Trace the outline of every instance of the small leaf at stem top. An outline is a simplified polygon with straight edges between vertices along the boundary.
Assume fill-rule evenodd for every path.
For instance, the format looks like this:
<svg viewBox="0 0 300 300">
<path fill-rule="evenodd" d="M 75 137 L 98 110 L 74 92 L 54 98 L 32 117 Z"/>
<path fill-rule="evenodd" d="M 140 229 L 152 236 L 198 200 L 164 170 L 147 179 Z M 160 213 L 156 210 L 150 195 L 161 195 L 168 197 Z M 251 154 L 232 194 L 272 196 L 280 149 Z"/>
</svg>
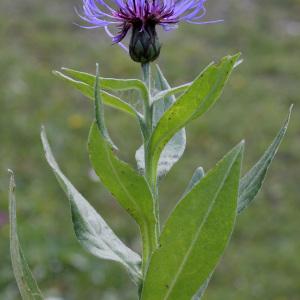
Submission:
<svg viewBox="0 0 300 300">
<path fill-rule="evenodd" d="M 162 98 L 184 92 L 191 86 L 192 82 L 188 82 L 190 83 L 186 83 L 173 88 L 169 87 L 163 90 L 161 90 L 156 93 L 153 98 L 153 102 L 157 101 Z M 240 60 L 239 60 L 235 63 L 233 68 L 235 68 L 239 66 L 243 61 L 242 59 Z"/>
<path fill-rule="evenodd" d="M 143 82 L 141 80 L 137 79 L 124 79 L 108 78 L 100 77 L 100 79 L 101 87 L 104 89 L 116 91 L 120 91 L 135 90 L 139 91 L 144 100 L 148 100 L 148 92 L 147 88 Z M 91 86 L 92 87 L 94 87 L 96 78 L 95 76 L 91 74 L 70 69 L 66 68 L 62 68 L 62 70 L 74 79 L 85 83 Z"/>
<path fill-rule="evenodd" d="M 165 146 L 175 134 L 189 122 L 205 113 L 218 99 L 222 92 L 223 88 L 229 77 L 240 54 L 223 58 L 219 64 L 211 64 L 198 76 L 187 90 L 164 114 L 159 121 L 151 136 L 149 144 L 148 159 L 150 167 L 145 168 L 149 171 L 148 177 L 152 180 L 151 184 L 155 184 L 157 168 L 161 152 L 162 152 Z"/>
<path fill-rule="evenodd" d="M 167 174 L 177 161 L 180 159 L 184 152 L 186 145 L 186 136 L 185 129 L 183 128 L 173 136 L 171 140 L 167 143 L 162 152 L 158 164 L 158 168 L 157 173 L 158 179 L 166 174 Z M 177 99 L 171 95 L 167 95 L 157 101 L 153 102 L 153 125 L 156 126 L 156 125 L 164 113 Z M 163 74 L 158 65 L 156 65 L 157 71 L 157 76 L 155 77 L 154 86 L 155 90 L 159 90 L 170 89 L 170 85 Z M 142 145 L 137 151 L 135 157 L 137 162 L 138 168 L 143 174 L 145 169 L 145 161 L 144 146 Z"/>
<path fill-rule="evenodd" d="M 116 109 L 123 111 L 127 113 L 132 116 L 139 116 L 139 114 L 135 109 L 134 107 L 120 99 L 120 98 L 105 91 L 101 90 L 100 92 L 104 103 L 105 104 Z M 68 83 L 74 87 L 78 90 L 85 96 L 92 100 L 94 100 L 94 87 L 84 82 L 77 80 L 74 79 L 58 71 L 53 71 L 53 74 L 59 78 L 60 78 Z"/>
</svg>

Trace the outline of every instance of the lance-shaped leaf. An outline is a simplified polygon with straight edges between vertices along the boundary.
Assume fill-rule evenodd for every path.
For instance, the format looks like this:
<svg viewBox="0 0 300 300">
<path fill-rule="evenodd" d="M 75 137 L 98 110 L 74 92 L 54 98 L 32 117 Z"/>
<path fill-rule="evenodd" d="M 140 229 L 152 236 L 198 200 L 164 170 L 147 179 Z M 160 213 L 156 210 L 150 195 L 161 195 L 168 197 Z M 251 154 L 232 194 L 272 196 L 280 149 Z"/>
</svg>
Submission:
<svg viewBox="0 0 300 300">
<path fill-rule="evenodd" d="M 132 280 L 137 284 L 139 284 L 141 279 L 141 272 L 140 268 L 141 260 L 138 254 L 137 254 L 130 249 L 118 238 L 102 218 L 83 196 L 79 193 L 62 172 L 54 158 L 47 139 L 44 129 L 42 129 L 41 136 L 46 158 L 49 165 L 53 171 L 59 183 L 69 199 L 70 203 L 73 225 L 76 236 L 81 245 L 89 252 L 99 258 L 115 261 L 124 266 L 131 276 Z"/>
<path fill-rule="evenodd" d="M 151 193 L 144 177 L 142 176 L 128 164 L 120 160 L 114 153 L 112 148 L 100 132 L 96 123 L 94 123 L 90 131 L 88 146 L 89 150 L 90 159 L 96 173 L 99 177 L 104 186 L 108 189 L 121 205 L 135 220 L 139 224 L 143 241 L 143 255 L 144 259 L 147 259 L 156 246 L 156 220 L 154 212 L 154 205 Z"/>
<path fill-rule="evenodd" d="M 103 102 L 107 105 L 125 112 L 133 116 L 135 116 L 138 114 L 134 108 L 129 104 L 125 102 L 118 97 L 108 93 L 102 90 L 101 92 L 101 96 L 103 100 Z M 89 99 L 94 100 L 94 87 L 82 81 L 78 80 L 76 80 L 58 71 L 53 71 L 53 74 L 67 82 L 78 90 L 84 95 L 89 98 Z"/>
<path fill-rule="evenodd" d="M 170 88 L 172 87 L 168 87 L 163 90 L 161 90 L 154 95 L 153 100 L 154 102 L 157 101 L 162 98 L 174 95 L 179 93 L 184 92 L 189 88 L 192 83 L 187 83 L 176 87 Z M 234 64 L 234 68 L 238 67 L 243 61 L 244 60 L 239 60 Z"/>
<path fill-rule="evenodd" d="M 15 191 L 15 183 L 14 176 L 13 172 L 9 170 L 10 176 L 9 201 L 10 230 L 10 249 L 12 265 L 15 278 L 17 282 L 18 287 L 23 300 L 42 300 L 43 297 L 39 289 L 35 279 L 32 274 L 28 265 L 20 245 L 17 230 L 16 206 Z"/>
<path fill-rule="evenodd" d="M 145 178 L 142 176 L 128 164 L 120 160 L 115 154 L 106 128 L 102 100 L 98 88 L 101 82 L 98 75 L 95 84 L 95 107 L 96 121 L 91 127 L 88 144 L 90 159 L 96 173 L 99 177 L 106 188 L 107 188 L 123 207 L 135 220 L 139 224 L 143 241 L 143 261 L 145 262 L 156 247 L 157 242 L 156 227 L 157 222 L 155 214 L 153 197 Z M 143 264 L 144 268 L 147 265 Z"/>
<path fill-rule="evenodd" d="M 187 83 L 176 87 L 170 88 L 172 87 L 165 87 L 164 89 L 160 89 L 160 91 L 154 95 L 153 100 L 153 102 L 155 102 L 163 98 L 172 96 L 179 93 L 184 92 L 189 88 L 192 83 Z"/>
<path fill-rule="evenodd" d="M 186 136 L 185 129 L 182 129 L 174 135 L 171 140 L 167 143 L 162 152 L 158 163 L 158 167 L 157 176 L 161 177 L 170 171 L 174 164 L 180 159 L 184 152 L 186 145 Z M 165 97 L 153 103 L 153 123 L 155 126 L 164 113 L 176 100 L 174 96 L 165 96 Z M 157 90 L 170 89 L 170 86 L 163 74 L 158 65 L 156 65 L 157 70 L 157 74 L 155 82 L 155 89 Z M 144 172 L 145 166 L 144 153 L 144 149 L 143 144 L 137 151 L 135 156 L 137 161 L 138 169 L 142 172 Z"/>
<path fill-rule="evenodd" d="M 238 208 L 238 213 L 241 213 L 244 209 L 248 207 L 253 200 L 259 191 L 263 183 L 265 177 L 267 173 L 269 167 L 274 158 L 283 139 L 287 130 L 293 106 L 291 106 L 288 116 L 283 126 L 279 131 L 277 135 L 272 143 L 260 159 L 245 176 L 241 179 L 239 191 Z"/>
<path fill-rule="evenodd" d="M 120 91 L 135 90 L 139 91 L 144 100 L 148 100 L 148 92 L 147 88 L 144 83 L 140 80 L 136 79 L 125 79 L 105 78 L 101 77 L 99 78 L 100 80 L 101 88 L 104 89 L 116 91 Z M 92 87 L 94 87 L 96 78 L 95 76 L 91 74 L 70 69 L 66 68 L 62 68 L 63 71 L 74 79 L 78 81 L 84 82 Z"/>
<path fill-rule="evenodd" d="M 241 160 L 243 151 L 243 141 L 226 155 L 213 170 L 208 173 L 177 205 L 166 222 L 159 241 L 159 247 L 152 256 L 146 276 L 142 293 L 142 300 L 190 300 L 214 269 L 222 254 L 230 238 L 235 221 Z"/>
<path fill-rule="evenodd" d="M 255 166 L 241 179 L 239 187 L 238 208 L 238 213 L 241 213 L 254 199 L 260 189 L 262 185 L 268 169 L 278 149 L 287 130 L 293 105 L 291 107 L 288 116 L 283 126 L 279 131 L 276 137 L 273 142 Z M 200 300 L 204 294 L 205 291 L 211 278 L 212 273 L 201 287 L 192 300 Z M 202 179 L 201 173 L 199 177 L 195 172 L 189 186 L 192 181 L 194 185 Z"/>
<path fill-rule="evenodd" d="M 197 77 L 188 89 L 164 114 L 158 123 L 150 139 L 148 155 L 149 155 L 149 174 L 148 174 L 153 184 L 155 181 L 155 176 L 160 155 L 163 149 L 172 137 L 190 121 L 204 114 L 217 100 L 221 94 L 224 86 L 239 57 L 239 53 L 237 55 L 224 57 L 219 64 L 211 64 Z"/>
</svg>

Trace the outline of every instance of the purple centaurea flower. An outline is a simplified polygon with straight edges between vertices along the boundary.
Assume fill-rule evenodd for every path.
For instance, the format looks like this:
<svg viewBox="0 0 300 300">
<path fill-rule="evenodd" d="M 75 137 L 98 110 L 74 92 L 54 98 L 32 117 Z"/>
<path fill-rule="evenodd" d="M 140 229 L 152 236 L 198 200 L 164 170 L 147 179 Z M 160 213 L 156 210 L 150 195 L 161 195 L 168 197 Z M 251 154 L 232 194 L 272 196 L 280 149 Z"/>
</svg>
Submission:
<svg viewBox="0 0 300 300">
<path fill-rule="evenodd" d="M 206 0 L 111 0 L 111 6 L 103 0 L 83 0 L 83 14 L 78 14 L 82 19 L 91 25 L 81 27 L 93 29 L 94 28 L 104 27 L 107 33 L 112 39 L 114 43 L 119 43 L 123 48 L 127 49 L 121 42 L 131 28 L 132 34 L 129 46 L 129 51 L 131 58 L 135 61 L 143 63 L 155 60 L 158 56 L 160 51 L 160 44 L 155 29 L 156 25 L 162 26 L 164 30 L 168 31 L 177 28 L 179 22 L 186 22 L 194 24 L 204 24 L 220 22 L 222 20 L 210 21 L 201 21 L 206 13 L 205 5 Z M 107 26 L 115 25 L 120 31 L 114 36 Z"/>
</svg>

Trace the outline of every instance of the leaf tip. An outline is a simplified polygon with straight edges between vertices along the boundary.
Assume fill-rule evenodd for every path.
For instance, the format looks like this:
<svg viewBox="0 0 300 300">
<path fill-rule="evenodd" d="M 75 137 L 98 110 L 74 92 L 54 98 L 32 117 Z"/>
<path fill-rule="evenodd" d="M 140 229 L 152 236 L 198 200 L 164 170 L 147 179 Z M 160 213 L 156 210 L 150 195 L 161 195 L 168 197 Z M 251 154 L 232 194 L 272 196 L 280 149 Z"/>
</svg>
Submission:
<svg viewBox="0 0 300 300">
<path fill-rule="evenodd" d="M 292 103 L 289 108 L 288 116 L 287 117 L 284 124 L 284 130 L 286 131 L 288 127 L 292 113 L 293 112 L 294 104 Z"/>
<path fill-rule="evenodd" d="M 46 138 L 46 130 L 44 125 L 42 124 L 40 128 L 40 135 L 43 145 Z"/>
<path fill-rule="evenodd" d="M 289 117 L 290 117 L 294 108 L 294 103 L 292 103 L 289 108 Z"/>
<path fill-rule="evenodd" d="M 9 186 L 9 199 L 8 197 L 9 206 L 10 224 L 12 224 L 12 220 L 14 220 L 15 216 L 15 196 L 14 194 L 16 186 L 14 172 L 10 169 L 7 170 L 10 177 Z"/>
<path fill-rule="evenodd" d="M 243 54 L 240 52 L 237 53 L 231 56 L 231 58 L 236 60 Z"/>
<path fill-rule="evenodd" d="M 98 82 L 99 84 L 100 70 L 99 63 L 98 62 L 94 65 L 96 65 L 96 79 Z"/>
<path fill-rule="evenodd" d="M 242 59 L 238 59 L 240 60 L 237 60 L 234 64 L 233 68 L 237 68 L 240 64 L 242 64 L 244 60 Z"/>
<path fill-rule="evenodd" d="M 237 150 L 242 151 L 244 150 L 245 145 L 245 141 L 243 138 L 237 146 Z"/>
<path fill-rule="evenodd" d="M 200 166 L 201 167 L 197 167 L 195 171 L 195 172 L 204 174 L 204 168 Z"/>
<path fill-rule="evenodd" d="M 11 189 L 9 190 L 13 191 L 15 187 L 15 178 L 13 170 L 12 170 L 8 168 L 7 171 L 9 175 L 10 179 L 10 185 Z"/>
</svg>

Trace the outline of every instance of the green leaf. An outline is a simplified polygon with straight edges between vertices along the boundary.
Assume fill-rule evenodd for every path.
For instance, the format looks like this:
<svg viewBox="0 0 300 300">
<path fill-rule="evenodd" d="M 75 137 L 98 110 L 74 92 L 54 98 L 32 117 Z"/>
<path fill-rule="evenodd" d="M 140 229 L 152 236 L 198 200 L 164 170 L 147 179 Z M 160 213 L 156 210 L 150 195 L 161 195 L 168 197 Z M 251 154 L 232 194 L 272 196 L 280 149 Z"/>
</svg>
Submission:
<svg viewBox="0 0 300 300">
<path fill-rule="evenodd" d="M 142 293 L 142 300 L 178 300 L 190 300 L 214 269 L 222 254 L 230 238 L 235 221 L 241 160 L 244 146 L 242 142 L 226 155 L 213 170 L 208 173 L 177 205 L 166 222 L 159 241 L 159 247 L 152 256 L 146 276 Z"/>
<path fill-rule="evenodd" d="M 192 190 L 195 185 L 197 185 L 204 176 L 205 175 L 204 171 L 202 167 L 198 167 L 195 171 L 184 193 L 184 196 Z M 204 283 L 201 286 L 197 292 L 193 297 L 192 300 L 200 300 L 204 294 L 207 288 L 213 273 L 212 271 L 211 273 Z"/>
<path fill-rule="evenodd" d="M 99 258 L 115 261 L 124 266 L 131 276 L 132 280 L 137 284 L 139 284 L 142 276 L 140 268 L 141 260 L 139 256 L 125 245 L 114 233 L 102 218 L 88 202 L 76 189 L 65 176 L 61 171 L 57 163 L 54 158 L 47 139 L 46 134 L 44 129 L 42 129 L 41 136 L 46 158 L 49 165 L 53 171 L 59 183 L 66 194 L 70 202 L 74 230 L 77 238 L 81 245 L 89 252 Z"/>
<path fill-rule="evenodd" d="M 288 116 L 283 126 L 279 131 L 276 137 L 272 143 L 260 159 L 245 176 L 241 179 L 239 191 L 238 208 L 238 213 L 241 213 L 244 209 L 248 207 L 255 197 L 259 191 L 263 183 L 265 177 L 267 173 L 269 167 L 274 158 L 281 143 L 286 133 L 288 126 L 293 106 L 291 106 Z"/>
<path fill-rule="evenodd" d="M 100 77 L 100 79 L 101 87 L 104 89 L 116 91 L 120 91 L 135 90 L 139 91 L 144 100 L 145 99 L 148 100 L 148 92 L 147 88 L 144 83 L 140 80 L 136 79 L 124 79 L 106 78 Z M 62 70 L 74 79 L 85 83 L 91 86 L 92 87 L 94 87 L 95 83 L 95 76 L 91 74 L 83 72 L 81 72 L 66 68 L 62 68 Z"/>
<path fill-rule="evenodd" d="M 170 88 L 172 87 L 168 87 L 163 90 L 161 90 L 157 93 L 155 94 L 153 98 L 153 102 L 155 102 L 161 99 L 162 98 L 169 97 L 176 94 L 183 92 L 184 92 L 189 88 L 192 83 L 187 83 L 176 87 Z"/>
<path fill-rule="evenodd" d="M 118 97 L 110 94 L 108 92 L 102 91 L 101 92 L 101 96 L 103 100 L 103 102 L 107 105 L 125 112 L 135 117 L 138 113 L 131 105 L 125 102 Z M 57 71 L 53 71 L 53 74 L 62 79 L 70 84 L 90 99 L 94 100 L 94 89 L 93 85 L 90 85 L 82 81 L 78 80 L 76 80 L 62 73 Z"/>
<path fill-rule="evenodd" d="M 213 272 L 212 272 L 201 286 L 200 288 L 194 296 L 193 296 L 192 300 L 201 300 L 208 286 L 210 281 L 213 274 Z"/>
<path fill-rule="evenodd" d="M 160 155 L 165 146 L 173 136 L 189 122 L 205 113 L 217 100 L 221 94 L 224 86 L 239 57 L 239 53 L 237 55 L 224 57 L 219 64 L 211 64 L 196 78 L 192 84 L 184 94 L 167 110 L 158 123 L 150 139 L 148 155 L 149 155 L 149 164 L 151 167 L 148 174 L 153 184 L 155 180 L 155 176 Z"/>
<path fill-rule="evenodd" d="M 97 62 L 96 67 L 96 79 L 94 87 L 94 99 L 95 97 L 94 105 L 95 117 L 97 125 L 103 137 L 107 142 L 114 150 L 118 150 L 118 149 L 113 142 L 110 137 L 107 129 L 105 120 L 104 115 L 104 109 L 103 102 L 100 91 L 101 90 L 100 83 L 99 70 L 99 66 Z"/>
<path fill-rule="evenodd" d="M 204 176 L 205 175 L 204 171 L 202 167 L 198 167 L 195 171 L 185 191 L 183 194 L 184 196 L 191 191 L 194 186 L 200 182 L 200 181 Z"/>
<path fill-rule="evenodd" d="M 195 185 L 197 185 L 204 176 L 204 171 L 202 167 L 198 167 L 195 171 L 183 195 L 185 196 L 188 192 L 190 192 Z M 197 292 L 193 297 L 192 300 L 200 300 L 204 294 L 207 288 L 213 274 L 213 272 L 211 272 L 211 273 L 205 281 L 201 286 Z"/>
<path fill-rule="evenodd" d="M 165 97 L 174 95 L 179 93 L 184 92 L 189 88 L 192 83 L 191 82 L 189 83 L 183 84 L 179 86 L 171 88 L 172 87 L 165 87 L 165 89 L 164 90 L 160 90 L 154 95 L 153 100 L 154 102 L 159 100 L 160 99 Z M 239 60 L 234 64 L 234 68 L 238 67 L 243 61 L 244 60 Z"/>
<path fill-rule="evenodd" d="M 160 101 L 155 101 L 153 104 L 153 124 L 156 125 L 166 110 L 168 110 L 170 107 L 176 100 L 175 96 L 171 95 L 163 95 L 165 96 L 161 97 Z M 156 65 L 156 74 L 154 82 L 154 89 L 157 91 L 161 91 L 167 89 L 167 90 L 171 89 L 171 88 L 167 80 L 158 65 Z"/>
<path fill-rule="evenodd" d="M 260 189 L 262 185 L 268 169 L 286 133 L 288 126 L 293 106 L 291 106 L 288 116 L 282 128 L 281 128 L 273 142 L 255 166 L 241 179 L 239 187 L 238 208 L 238 213 L 241 213 L 244 209 L 248 207 L 249 205 L 254 199 Z M 211 276 L 209 277 L 194 297 L 193 300 L 200 300 L 204 293 L 210 280 Z M 193 182 L 193 178 L 195 185 L 202 177 L 200 173 L 199 177 L 194 175 L 191 182 Z"/>
<path fill-rule="evenodd" d="M 96 172 L 103 184 L 112 194 L 116 198 L 120 204 L 135 220 L 140 226 L 143 242 L 143 257 L 145 260 L 150 256 L 152 251 L 156 248 L 157 239 L 156 234 L 156 218 L 154 212 L 154 205 L 151 193 L 144 177 L 139 174 L 128 164 L 118 159 L 114 153 L 112 148 L 101 133 L 96 123 L 94 123 L 91 128 L 89 137 L 88 148 L 91 162 Z"/>
<path fill-rule="evenodd" d="M 14 176 L 13 172 L 9 170 L 10 176 L 9 201 L 10 228 L 10 251 L 13 270 L 16 281 L 23 300 L 39 300 L 44 299 L 42 295 L 26 261 L 26 259 L 20 246 L 17 230 L 16 208 L 15 189 L 15 183 Z"/>
<path fill-rule="evenodd" d="M 104 114 L 103 105 L 99 90 L 100 85 L 98 65 L 97 66 L 95 89 L 95 112 L 96 122 L 92 125 L 89 137 L 88 146 L 91 163 L 102 182 L 128 213 L 133 217 L 140 227 L 143 241 L 143 267 L 146 267 L 146 261 L 156 247 L 157 243 L 156 225 L 157 221 L 154 212 L 154 203 L 151 191 L 144 177 L 139 174 L 129 165 L 119 159 L 115 154 L 113 145 L 106 128 Z"/>
<path fill-rule="evenodd" d="M 205 175 L 204 171 L 202 167 L 198 167 L 195 171 L 185 191 L 183 195 L 185 196 L 188 192 L 190 192 L 195 185 L 197 185 L 204 176 Z M 193 297 L 192 300 L 200 300 L 204 294 L 207 288 L 213 274 L 213 272 L 211 272 L 211 273 L 206 280 L 201 286 L 197 292 Z"/>
<path fill-rule="evenodd" d="M 180 159 L 183 154 L 185 150 L 186 144 L 186 134 L 185 129 L 181 129 L 180 131 L 176 133 L 166 145 L 161 153 L 160 158 L 158 163 L 158 167 L 157 176 L 161 177 L 168 173 L 175 163 Z M 153 123 L 155 126 L 164 113 L 176 100 L 174 96 L 165 96 L 165 97 L 153 103 Z M 158 65 L 156 65 L 157 70 L 157 74 L 155 82 L 155 89 L 158 90 L 169 89 L 170 86 L 163 74 Z M 138 169 L 143 173 L 145 168 L 144 149 L 143 145 L 136 151 L 136 158 Z"/>
</svg>

